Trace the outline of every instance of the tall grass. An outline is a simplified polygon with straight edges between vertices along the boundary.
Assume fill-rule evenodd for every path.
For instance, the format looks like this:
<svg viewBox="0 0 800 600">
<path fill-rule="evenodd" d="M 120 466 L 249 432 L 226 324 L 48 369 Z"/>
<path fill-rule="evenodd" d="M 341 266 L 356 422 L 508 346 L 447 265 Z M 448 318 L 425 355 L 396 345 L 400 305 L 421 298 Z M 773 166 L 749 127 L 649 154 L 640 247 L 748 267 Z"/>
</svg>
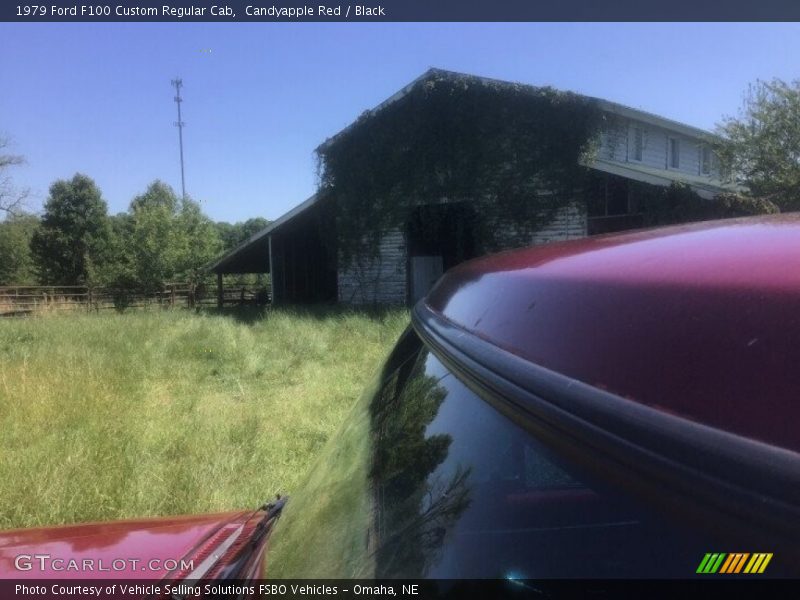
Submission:
<svg viewBox="0 0 800 600">
<path fill-rule="evenodd" d="M 160 311 L 123 314 L 53 316 L 0 322 L 0 528 L 7 528 L 254 507 L 279 492 L 289 492 L 341 421 L 407 322 L 405 310 L 371 314 L 332 309 L 311 311 L 271 310 L 260 316 L 244 314 L 197 314 L 186 311 Z"/>
</svg>

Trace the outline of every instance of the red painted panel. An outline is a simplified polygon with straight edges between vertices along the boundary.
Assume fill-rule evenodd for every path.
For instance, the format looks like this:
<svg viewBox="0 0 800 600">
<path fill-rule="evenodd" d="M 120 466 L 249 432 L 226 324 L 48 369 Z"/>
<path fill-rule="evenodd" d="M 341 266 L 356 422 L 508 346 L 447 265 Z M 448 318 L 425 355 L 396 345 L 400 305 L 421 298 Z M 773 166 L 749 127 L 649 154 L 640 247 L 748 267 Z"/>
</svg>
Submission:
<svg viewBox="0 0 800 600">
<path fill-rule="evenodd" d="M 711 222 L 593 238 L 510 252 L 465 263 L 449 272 L 429 295 L 427 305 L 458 325 L 532 362 L 616 394 L 732 432 L 800 451 L 800 256 L 800 214 Z"/>
<path fill-rule="evenodd" d="M 187 553 L 224 524 L 241 519 L 251 513 L 234 512 L 205 515 L 111 522 L 15 530 L 0 532 L 0 578 L 64 579 L 119 578 L 161 579 L 168 572 L 163 566 L 164 561 L 186 558 Z M 36 555 L 48 557 L 43 562 L 35 558 L 22 558 L 22 565 L 32 564 L 31 570 L 21 570 L 14 567 L 19 555 L 28 556 Z M 152 559 L 158 560 L 160 565 L 147 565 Z M 126 567 L 118 570 L 113 567 L 122 565 Z M 153 570 L 150 566 L 162 566 Z M 78 569 L 68 568 L 74 564 Z"/>
</svg>

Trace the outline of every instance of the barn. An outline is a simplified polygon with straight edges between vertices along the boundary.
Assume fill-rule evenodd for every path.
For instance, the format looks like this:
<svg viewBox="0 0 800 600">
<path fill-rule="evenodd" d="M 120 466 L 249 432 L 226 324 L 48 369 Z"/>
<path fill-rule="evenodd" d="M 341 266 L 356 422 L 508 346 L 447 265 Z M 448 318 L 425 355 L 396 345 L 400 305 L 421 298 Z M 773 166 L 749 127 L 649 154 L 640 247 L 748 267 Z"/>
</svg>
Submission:
<svg viewBox="0 0 800 600">
<path fill-rule="evenodd" d="M 319 146 L 316 151 L 323 167 L 319 191 L 208 267 L 221 281 L 224 274 L 270 273 L 273 303 L 412 304 L 425 294 L 444 271 L 465 260 L 491 252 L 644 226 L 720 215 L 709 213 L 714 198 L 738 191 L 723 180 L 713 150 L 714 136 L 704 130 L 601 99 L 432 68 Z"/>
</svg>

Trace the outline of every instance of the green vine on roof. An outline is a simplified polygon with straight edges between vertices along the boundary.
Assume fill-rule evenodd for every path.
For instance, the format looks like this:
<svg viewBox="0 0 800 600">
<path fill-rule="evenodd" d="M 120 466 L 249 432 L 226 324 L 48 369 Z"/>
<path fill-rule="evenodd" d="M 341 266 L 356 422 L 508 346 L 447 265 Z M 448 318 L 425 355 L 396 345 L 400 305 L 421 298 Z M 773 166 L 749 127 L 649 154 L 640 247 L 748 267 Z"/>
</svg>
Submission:
<svg viewBox="0 0 800 600">
<path fill-rule="evenodd" d="M 531 232 L 577 193 L 586 171 L 579 162 L 593 153 L 603 113 L 592 99 L 546 87 L 534 87 L 434 71 L 401 98 L 375 111 L 366 111 L 355 124 L 318 149 L 320 191 L 334 201 L 337 207 L 336 234 L 340 257 L 346 262 L 366 251 L 374 255 L 383 232 L 409 223 L 416 206 L 468 200 L 474 207 L 474 233 L 481 249 L 487 251 L 498 247 L 497 232 L 486 216 L 511 219 Z"/>
</svg>

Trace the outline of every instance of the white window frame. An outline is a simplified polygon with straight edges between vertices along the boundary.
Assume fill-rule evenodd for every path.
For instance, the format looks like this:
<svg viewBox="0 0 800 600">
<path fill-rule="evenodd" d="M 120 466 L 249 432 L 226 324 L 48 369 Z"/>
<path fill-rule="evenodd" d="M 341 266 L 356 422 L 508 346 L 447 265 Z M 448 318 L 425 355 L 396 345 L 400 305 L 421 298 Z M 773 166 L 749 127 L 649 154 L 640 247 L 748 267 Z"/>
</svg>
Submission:
<svg viewBox="0 0 800 600">
<path fill-rule="evenodd" d="M 680 138 L 673 136 L 667 136 L 667 168 L 672 169 L 680 169 Z"/>
<path fill-rule="evenodd" d="M 631 145 L 632 147 L 629 159 L 634 162 L 643 162 L 643 153 L 645 142 L 645 133 L 643 127 L 635 124 L 632 128 L 632 141 Z M 637 148 L 637 137 L 639 143 Z"/>
<path fill-rule="evenodd" d="M 711 175 L 714 167 L 714 157 L 712 148 L 707 144 L 700 144 L 699 169 L 699 175 Z"/>
</svg>

